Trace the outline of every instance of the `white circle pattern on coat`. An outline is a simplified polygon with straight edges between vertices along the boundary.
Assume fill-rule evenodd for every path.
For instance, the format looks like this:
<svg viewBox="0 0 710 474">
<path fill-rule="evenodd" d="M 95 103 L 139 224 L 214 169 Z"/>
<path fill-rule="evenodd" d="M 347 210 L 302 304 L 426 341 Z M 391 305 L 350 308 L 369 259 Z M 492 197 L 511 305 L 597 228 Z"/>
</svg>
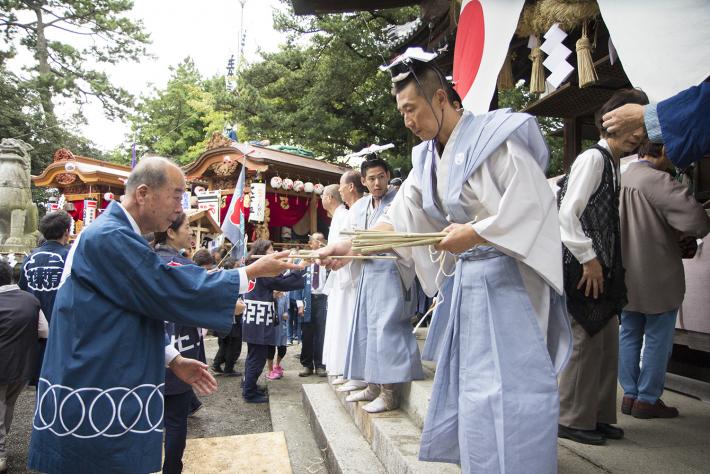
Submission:
<svg viewBox="0 0 710 474">
<path fill-rule="evenodd" d="M 115 438 L 129 434 L 145 434 L 153 432 L 162 432 L 164 401 L 162 390 L 164 384 L 142 384 L 132 388 L 122 387 L 112 387 L 105 389 L 93 387 L 74 388 L 58 384 L 52 384 L 46 379 L 40 377 L 37 389 L 37 400 L 33 423 L 33 427 L 38 431 L 47 430 L 60 437 L 69 436 L 84 439 L 95 438 L 100 436 Z M 77 404 L 80 408 L 77 414 L 70 418 L 66 408 L 66 404 Z M 105 415 L 110 411 L 110 416 Z"/>
</svg>

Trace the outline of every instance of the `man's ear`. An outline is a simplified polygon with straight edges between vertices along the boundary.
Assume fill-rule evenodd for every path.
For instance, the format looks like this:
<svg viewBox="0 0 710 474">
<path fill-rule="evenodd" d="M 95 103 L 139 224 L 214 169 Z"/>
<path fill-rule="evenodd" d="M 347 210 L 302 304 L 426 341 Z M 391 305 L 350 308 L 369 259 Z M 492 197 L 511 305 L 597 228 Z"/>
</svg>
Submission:
<svg viewBox="0 0 710 474">
<path fill-rule="evenodd" d="M 149 193 L 149 189 L 147 185 L 143 184 L 141 184 L 136 188 L 135 193 L 135 198 L 138 203 L 142 205 L 145 203 L 146 198 Z"/>
<path fill-rule="evenodd" d="M 442 109 L 448 101 L 448 97 L 446 93 L 443 89 L 438 89 L 435 94 L 436 99 L 437 103 Z"/>
</svg>

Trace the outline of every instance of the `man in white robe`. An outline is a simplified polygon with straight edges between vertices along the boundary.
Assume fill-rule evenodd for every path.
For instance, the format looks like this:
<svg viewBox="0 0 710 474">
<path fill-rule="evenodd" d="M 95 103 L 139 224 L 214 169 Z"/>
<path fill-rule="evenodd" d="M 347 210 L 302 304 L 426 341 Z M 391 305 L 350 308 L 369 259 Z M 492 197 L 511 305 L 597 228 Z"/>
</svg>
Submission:
<svg viewBox="0 0 710 474">
<path fill-rule="evenodd" d="M 342 378 L 345 356 L 345 347 L 340 344 L 339 336 L 343 331 L 343 325 L 345 318 L 345 311 L 352 313 L 352 304 L 347 301 L 348 293 L 342 286 L 341 277 L 346 271 L 330 272 L 327 279 L 324 292 L 328 295 L 328 306 L 322 360 L 329 374 L 338 377 L 334 382 L 336 385 L 345 380 Z M 328 242 L 340 241 L 340 232 L 346 228 L 348 210 L 343 202 L 339 192 L 339 185 L 333 184 L 325 187 L 321 199 L 324 208 L 332 218 L 328 236 Z"/>
<path fill-rule="evenodd" d="M 476 117 L 453 107 L 454 94 L 440 72 L 427 63 L 412 62 L 395 87 L 398 108 L 407 127 L 424 141 L 413 150 L 412 157 L 414 167 L 388 211 L 376 228 L 406 232 L 447 232 L 437 249 L 442 262 L 432 262 L 429 247 L 395 249 L 405 262 L 412 264 L 427 294 L 432 295 L 441 287 L 447 313 L 435 318 L 436 324 L 445 325 L 440 339 L 435 379 L 419 455 L 421 460 L 458 463 L 464 472 L 556 472 L 556 444 L 559 403 L 556 375 L 568 357 L 570 336 L 562 294 L 561 244 L 555 201 L 544 174 L 549 153 L 533 117 L 500 111 Z M 351 252 L 347 242 L 323 248 L 322 257 Z M 335 268 L 343 262 L 324 258 L 322 262 Z M 445 279 L 454 271 L 453 282 Z"/>
<path fill-rule="evenodd" d="M 337 324 L 337 330 L 332 328 L 328 351 L 331 355 L 330 365 L 326 365 L 331 374 L 339 375 L 331 384 L 340 385 L 337 391 L 346 392 L 365 388 L 367 384 L 363 381 L 357 380 L 348 380 L 344 377 L 347 349 L 350 338 L 360 272 L 353 269 L 352 265 L 348 264 L 337 271 L 331 272 L 329 281 L 335 291 L 340 293 L 340 300 L 341 304 L 337 309 L 333 306 L 335 313 L 331 313 L 329 308 L 329 314 L 337 314 L 329 321 L 336 321 L 330 324 Z M 348 207 L 340 230 L 351 230 L 350 210 L 362 198 L 367 189 L 362 183 L 360 172 L 356 170 L 350 170 L 342 175 L 337 189 L 342 201 Z M 329 242 L 337 242 L 345 237 L 340 234 L 336 237 L 329 235 Z M 329 338 L 328 328 L 326 328 L 326 338 Z"/>
</svg>

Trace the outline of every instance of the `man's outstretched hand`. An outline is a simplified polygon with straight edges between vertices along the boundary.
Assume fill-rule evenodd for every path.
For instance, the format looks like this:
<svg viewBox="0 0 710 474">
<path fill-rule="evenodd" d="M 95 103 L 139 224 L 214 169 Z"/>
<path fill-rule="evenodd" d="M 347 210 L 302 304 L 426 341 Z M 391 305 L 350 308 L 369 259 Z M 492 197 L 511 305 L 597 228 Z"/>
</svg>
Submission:
<svg viewBox="0 0 710 474">
<path fill-rule="evenodd" d="M 608 133 L 615 134 L 622 134 L 634 131 L 644 126 L 644 106 L 637 104 L 626 104 L 607 113 L 602 118 L 603 122 L 602 126 Z"/>
<path fill-rule="evenodd" d="M 355 255 L 352 251 L 352 240 L 344 240 L 330 244 L 323 248 L 317 251 L 319 258 L 320 264 L 331 270 L 337 270 L 348 264 L 352 260 L 348 259 L 334 259 L 329 257 L 338 256 L 342 256 Z"/>
<path fill-rule="evenodd" d="M 260 277 L 265 277 L 276 276 L 288 270 L 302 270 L 304 266 L 297 264 L 291 263 L 291 260 L 284 260 L 290 255 L 290 251 L 282 251 L 273 253 L 260 258 L 246 267 L 247 277 L 251 280 Z"/>
<path fill-rule="evenodd" d="M 179 354 L 170 362 L 169 367 L 178 378 L 184 382 L 190 385 L 201 395 L 208 395 L 214 393 L 217 389 L 217 381 L 209 372 L 207 364 L 197 360 L 183 357 Z"/>
</svg>

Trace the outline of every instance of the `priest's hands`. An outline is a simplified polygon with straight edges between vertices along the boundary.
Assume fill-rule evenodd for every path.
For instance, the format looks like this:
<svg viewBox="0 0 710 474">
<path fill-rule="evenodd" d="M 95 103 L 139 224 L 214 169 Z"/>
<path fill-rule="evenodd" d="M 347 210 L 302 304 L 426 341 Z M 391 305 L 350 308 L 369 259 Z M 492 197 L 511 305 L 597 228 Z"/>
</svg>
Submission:
<svg viewBox="0 0 710 474">
<path fill-rule="evenodd" d="M 453 223 L 441 231 L 448 234 L 435 248 L 440 251 L 447 251 L 456 254 L 466 251 L 477 245 L 486 241 L 476 232 L 471 224 L 463 224 Z"/>
<path fill-rule="evenodd" d="M 316 252 L 319 257 L 319 263 L 330 270 L 338 270 L 348 264 L 352 259 L 334 259 L 328 257 L 339 256 L 350 256 L 355 255 L 352 251 L 352 240 L 342 240 L 328 245 Z"/>
<path fill-rule="evenodd" d="M 624 134 L 638 129 L 644 126 L 644 106 L 636 104 L 626 104 L 607 113 L 602 118 L 603 122 L 602 126 L 608 133 L 615 134 Z"/>
<path fill-rule="evenodd" d="M 214 393 L 217 389 L 217 381 L 210 373 L 206 364 L 194 359 L 186 358 L 178 355 L 170 362 L 169 367 L 178 378 L 184 382 L 190 385 L 201 395 L 208 395 Z"/>
<path fill-rule="evenodd" d="M 577 289 L 581 289 L 583 285 L 586 285 L 585 290 L 585 296 L 589 297 L 591 292 L 594 299 L 597 299 L 599 295 L 603 293 L 604 289 L 603 271 L 598 259 L 595 258 L 583 264 L 583 274 L 577 286 Z"/>
<path fill-rule="evenodd" d="M 304 266 L 292 263 L 290 260 L 286 260 L 290 255 L 290 251 L 283 251 L 270 254 L 260 258 L 246 267 L 245 270 L 249 281 L 259 277 L 265 277 L 276 276 L 288 270 L 302 270 Z"/>
</svg>

